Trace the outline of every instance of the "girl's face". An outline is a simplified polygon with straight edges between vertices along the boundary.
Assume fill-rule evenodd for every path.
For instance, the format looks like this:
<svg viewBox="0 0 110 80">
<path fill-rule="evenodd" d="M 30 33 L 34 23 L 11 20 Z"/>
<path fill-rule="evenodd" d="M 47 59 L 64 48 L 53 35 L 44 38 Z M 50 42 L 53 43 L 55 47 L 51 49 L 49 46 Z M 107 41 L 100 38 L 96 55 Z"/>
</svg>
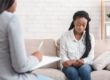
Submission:
<svg viewBox="0 0 110 80">
<path fill-rule="evenodd" d="M 8 11 L 13 13 L 14 12 L 16 11 L 17 1 L 15 0 L 15 1 L 12 6 L 8 9 Z"/>
<path fill-rule="evenodd" d="M 77 20 L 74 21 L 74 27 L 75 25 L 74 29 L 76 32 L 80 34 L 84 32 L 86 28 L 87 24 L 87 19 L 83 17 L 79 17 L 75 19 Z"/>
</svg>

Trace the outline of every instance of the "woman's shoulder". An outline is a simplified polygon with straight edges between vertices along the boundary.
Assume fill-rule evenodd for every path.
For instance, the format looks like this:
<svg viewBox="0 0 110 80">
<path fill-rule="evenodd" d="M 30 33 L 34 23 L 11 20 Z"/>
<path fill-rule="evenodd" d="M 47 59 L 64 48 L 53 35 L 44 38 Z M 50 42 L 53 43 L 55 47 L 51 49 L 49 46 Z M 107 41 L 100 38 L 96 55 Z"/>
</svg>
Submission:
<svg viewBox="0 0 110 80">
<path fill-rule="evenodd" d="M 90 34 L 90 37 L 93 38 L 94 38 L 94 36 L 91 32 Z"/>
<path fill-rule="evenodd" d="M 2 14 L 1 12 L 1 16 L 3 16 L 5 18 L 10 18 L 14 16 L 14 14 L 10 12 L 6 11 L 5 10 Z"/>
<path fill-rule="evenodd" d="M 61 38 L 68 37 L 69 36 L 71 32 L 70 31 L 66 31 L 62 34 Z"/>
<path fill-rule="evenodd" d="M 3 21 L 7 23 L 11 21 L 11 19 L 16 18 L 18 17 L 13 13 L 6 11 L 4 11 L 4 12 L 0 14 L 0 17 Z"/>
<path fill-rule="evenodd" d="M 93 34 L 91 32 L 90 34 L 90 38 L 93 45 L 95 45 L 95 38 Z"/>
<path fill-rule="evenodd" d="M 68 41 L 69 38 L 71 33 L 70 31 L 66 31 L 61 35 L 60 40 L 61 41 Z"/>
</svg>

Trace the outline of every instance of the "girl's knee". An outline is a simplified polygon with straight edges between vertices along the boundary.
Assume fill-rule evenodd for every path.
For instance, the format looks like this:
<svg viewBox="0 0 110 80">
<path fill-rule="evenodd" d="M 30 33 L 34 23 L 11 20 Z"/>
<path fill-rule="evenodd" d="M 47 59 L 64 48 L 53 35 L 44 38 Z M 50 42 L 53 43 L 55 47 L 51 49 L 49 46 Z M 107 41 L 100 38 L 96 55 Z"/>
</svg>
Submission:
<svg viewBox="0 0 110 80">
<path fill-rule="evenodd" d="M 79 69 L 79 72 L 83 72 L 90 73 L 92 70 L 91 66 L 87 64 L 82 65 Z"/>
</svg>

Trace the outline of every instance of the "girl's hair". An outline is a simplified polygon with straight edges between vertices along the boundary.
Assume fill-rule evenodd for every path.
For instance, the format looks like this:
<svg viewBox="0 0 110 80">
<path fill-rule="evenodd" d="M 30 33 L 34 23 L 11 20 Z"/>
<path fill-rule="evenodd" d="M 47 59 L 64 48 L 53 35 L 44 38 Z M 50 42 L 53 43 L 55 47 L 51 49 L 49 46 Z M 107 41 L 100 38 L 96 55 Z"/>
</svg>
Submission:
<svg viewBox="0 0 110 80">
<path fill-rule="evenodd" d="M 15 1 L 16 0 L 0 0 L 0 13 L 1 13 L 6 10 L 10 8 L 13 4 Z"/>
<path fill-rule="evenodd" d="M 85 31 L 85 35 L 86 33 L 85 38 L 85 44 L 86 48 L 84 54 L 81 58 L 83 58 L 87 57 L 91 49 L 91 43 L 89 31 L 89 23 L 91 20 L 88 13 L 85 11 L 78 11 L 74 14 L 73 19 L 73 20 L 68 30 L 70 30 L 74 28 L 75 26 L 74 25 L 74 21 L 78 18 L 79 18 L 83 17 L 87 19 L 87 25 Z"/>
</svg>

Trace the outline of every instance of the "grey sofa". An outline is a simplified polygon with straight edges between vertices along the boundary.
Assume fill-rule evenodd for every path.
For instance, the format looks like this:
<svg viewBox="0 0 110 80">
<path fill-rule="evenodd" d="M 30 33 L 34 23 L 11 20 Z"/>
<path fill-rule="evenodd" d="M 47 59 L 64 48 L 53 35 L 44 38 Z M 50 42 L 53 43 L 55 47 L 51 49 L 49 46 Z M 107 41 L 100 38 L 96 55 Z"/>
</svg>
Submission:
<svg viewBox="0 0 110 80">
<path fill-rule="evenodd" d="M 44 54 L 45 55 L 53 56 L 57 56 L 59 55 L 58 48 L 56 44 L 55 40 L 51 39 L 26 39 L 26 48 L 29 54 L 30 53 L 31 53 L 37 50 L 38 46 L 42 40 L 43 42 L 44 40 L 44 43 L 41 49 L 41 50 Z M 42 74 L 50 77 L 54 79 L 55 80 L 67 80 L 66 76 L 65 76 L 59 68 L 59 62 L 55 62 L 57 63 L 52 63 L 54 64 L 47 65 L 41 68 L 34 70 L 33 73 L 36 72 L 39 74 Z M 109 50 L 110 52 L 110 41 L 102 40 L 96 40 L 95 53 L 95 58 L 101 54 L 103 52 L 107 50 L 107 51 Z M 100 71 L 93 71 L 91 74 L 92 80 L 110 80 L 110 71 L 106 70 L 102 70 Z"/>
</svg>

